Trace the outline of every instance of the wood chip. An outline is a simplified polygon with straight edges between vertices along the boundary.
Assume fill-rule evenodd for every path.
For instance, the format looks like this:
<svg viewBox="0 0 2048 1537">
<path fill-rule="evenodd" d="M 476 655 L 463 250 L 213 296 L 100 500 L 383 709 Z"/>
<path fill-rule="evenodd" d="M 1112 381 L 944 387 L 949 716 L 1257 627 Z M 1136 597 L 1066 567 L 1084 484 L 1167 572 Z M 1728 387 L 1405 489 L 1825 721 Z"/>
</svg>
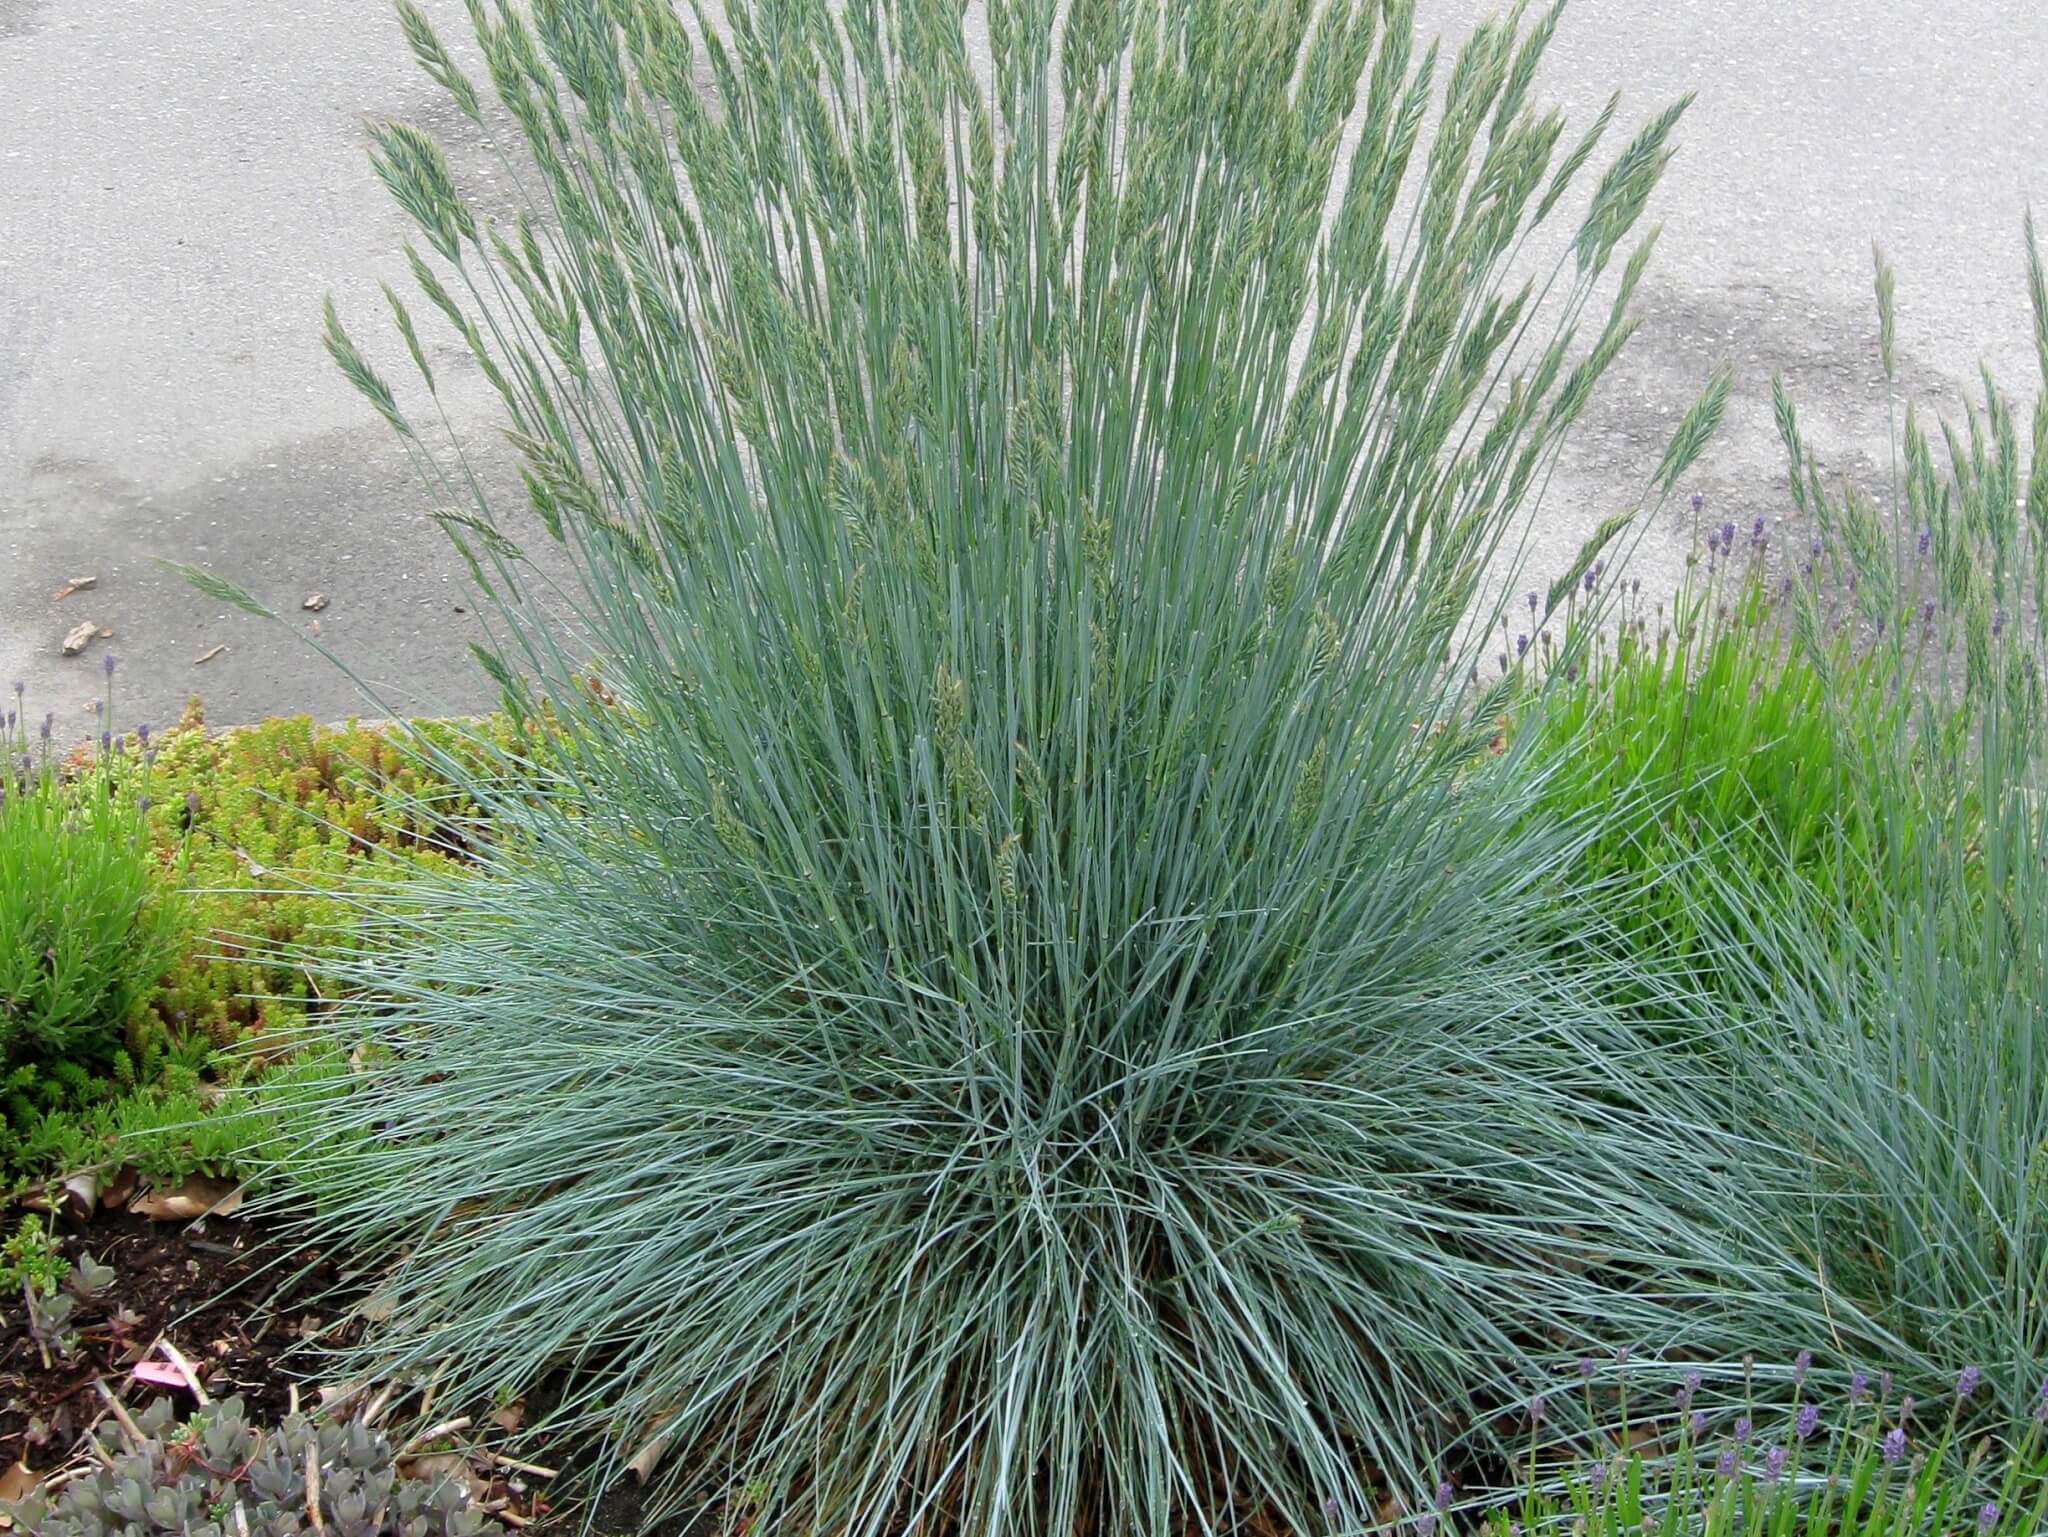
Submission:
<svg viewBox="0 0 2048 1537">
<path fill-rule="evenodd" d="M 54 601 L 63 601 L 75 592 L 96 587 L 97 575 L 73 576 L 54 595 Z"/>
<path fill-rule="evenodd" d="M 224 644 L 217 644 L 195 659 L 192 665 L 196 667 L 211 661 L 226 651 L 228 647 Z"/>
<path fill-rule="evenodd" d="M 175 1187 L 153 1190 L 130 1202 L 129 1210 L 152 1220 L 169 1221 L 187 1221 L 211 1215 L 225 1217 L 233 1214 L 242 1204 L 243 1194 L 242 1187 L 194 1176 Z"/>
<path fill-rule="evenodd" d="M 626 1466 L 639 1484 L 645 1485 L 652 1476 L 656 1467 L 668 1448 L 671 1437 L 670 1427 L 675 1415 L 668 1412 L 655 1418 L 650 1436 L 628 1461 Z"/>
<path fill-rule="evenodd" d="M 316 592 L 306 597 L 301 606 L 304 610 L 316 613 L 325 609 L 328 605 L 328 599 L 324 593 Z"/>
<path fill-rule="evenodd" d="M 94 1171 L 84 1171 L 65 1178 L 61 1184 L 65 1206 L 74 1219 L 81 1222 L 88 1220 L 96 1206 L 100 1194 L 98 1176 Z"/>
<path fill-rule="evenodd" d="M 76 626 L 66 634 L 62 642 L 62 653 L 67 656 L 79 655 L 99 633 L 99 625 L 93 621 L 86 621 Z"/>
</svg>

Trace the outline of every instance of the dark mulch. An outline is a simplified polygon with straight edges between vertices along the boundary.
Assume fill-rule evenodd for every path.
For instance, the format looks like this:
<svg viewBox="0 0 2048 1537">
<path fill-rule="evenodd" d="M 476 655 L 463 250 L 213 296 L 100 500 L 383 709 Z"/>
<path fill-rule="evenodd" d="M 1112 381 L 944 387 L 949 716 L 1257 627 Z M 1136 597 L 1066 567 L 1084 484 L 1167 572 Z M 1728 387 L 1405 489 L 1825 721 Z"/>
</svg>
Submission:
<svg viewBox="0 0 2048 1537">
<path fill-rule="evenodd" d="M 78 1340 L 69 1354 L 45 1353 L 29 1332 L 21 1297 L 0 1304 L 0 1465 L 22 1461 L 39 1470 L 63 1461 L 84 1432 L 108 1412 L 95 1380 L 118 1392 L 131 1411 L 170 1391 L 189 1409 L 189 1394 L 134 1379 L 133 1368 L 143 1360 L 169 1365 L 157 1343 L 166 1338 L 183 1353 L 213 1397 L 241 1396 L 254 1417 L 276 1419 L 288 1411 L 293 1376 L 283 1360 L 289 1350 L 333 1317 L 332 1302 L 319 1300 L 340 1278 L 331 1261 L 315 1250 L 289 1250 L 269 1229 L 239 1220 L 217 1218 L 194 1224 L 152 1221 L 126 1211 L 104 1212 L 83 1227 L 66 1224 L 59 1243 L 67 1261 L 87 1252 L 116 1273 L 112 1285 L 78 1305 L 72 1321 Z"/>
<path fill-rule="evenodd" d="M 71 1325 L 78 1337 L 69 1354 L 45 1353 L 28 1329 L 22 1298 L 0 1299 L 0 1470 L 22 1464 L 43 1475 L 75 1460 L 81 1441 L 110 1412 L 96 1383 L 103 1382 L 133 1415 L 168 1395 L 181 1415 L 193 1406 L 189 1391 L 136 1379 L 137 1363 L 171 1364 L 158 1345 L 166 1339 L 184 1355 L 211 1397 L 241 1396 L 253 1420 L 275 1422 L 290 1411 L 294 1383 L 306 1409 L 322 1401 L 310 1354 L 295 1349 L 316 1336 L 332 1343 L 344 1327 L 348 1300 L 367 1290 L 360 1280 L 350 1284 L 334 1260 L 317 1249 L 292 1247 L 268 1224 L 231 1217 L 195 1222 L 157 1221 L 120 1210 L 97 1212 L 89 1223 L 62 1222 L 58 1242 L 67 1262 L 86 1252 L 115 1273 L 110 1286 L 77 1306 Z M 625 1479 L 592 1508 L 574 1496 L 566 1460 L 526 1445 L 518 1453 L 560 1468 L 565 1478 L 543 1482 L 493 1465 L 488 1453 L 469 1456 L 478 1494 L 528 1520 L 525 1537 L 579 1537 L 585 1529 L 612 1536 L 693 1537 L 718 1528 L 665 1522 L 647 1526 L 641 1489 Z"/>
</svg>

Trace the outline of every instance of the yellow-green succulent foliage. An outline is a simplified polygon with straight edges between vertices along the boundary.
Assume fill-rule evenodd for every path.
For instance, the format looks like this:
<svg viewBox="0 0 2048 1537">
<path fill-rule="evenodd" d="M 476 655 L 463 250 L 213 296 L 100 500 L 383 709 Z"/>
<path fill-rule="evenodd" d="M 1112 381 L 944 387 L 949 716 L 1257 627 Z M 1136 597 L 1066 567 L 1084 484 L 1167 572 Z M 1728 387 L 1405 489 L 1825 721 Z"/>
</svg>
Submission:
<svg viewBox="0 0 2048 1537">
<path fill-rule="evenodd" d="M 0 1170 L 15 1181 L 110 1162 L 138 1162 L 147 1173 L 228 1172 L 251 1136 L 245 1086 L 290 1054 L 306 1012 L 323 994 L 309 951 L 348 943 L 350 885 L 371 868 L 445 869 L 465 863 L 478 813 L 387 726 L 318 726 L 305 717 L 209 732 L 196 704 L 173 729 L 155 734 L 145 728 L 72 755 L 38 754 L 30 794 L 11 784 L 0 841 L 9 881 L 0 908 L 0 939 L 15 958 L 55 945 L 85 957 L 42 970 L 64 980 L 89 974 L 94 957 L 108 977 L 90 996 L 74 981 L 61 1023 L 13 1031 L 1 1106 Z M 403 728 L 410 739 L 458 745 L 463 735 L 447 724 L 415 723 Z M 504 749 L 513 746 L 512 728 L 499 721 L 477 729 Z M 31 1005 L 54 990 L 46 976 L 39 987 L 11 984 Z M 21 1001 L 8 1014 L 30 1017 Z"/>
</svg>

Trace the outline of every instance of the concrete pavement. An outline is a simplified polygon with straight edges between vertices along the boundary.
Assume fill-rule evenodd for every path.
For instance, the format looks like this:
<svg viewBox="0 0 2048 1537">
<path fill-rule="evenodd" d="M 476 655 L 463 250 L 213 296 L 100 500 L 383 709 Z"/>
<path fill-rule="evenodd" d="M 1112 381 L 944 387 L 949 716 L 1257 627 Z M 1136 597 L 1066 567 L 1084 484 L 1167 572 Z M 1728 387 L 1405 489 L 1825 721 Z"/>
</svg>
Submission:
<svg viewBox="0 0 2048 1537">
<path fill-rule="evenodd" d="M 406 287 L 400 246 L 408 227 L 369 172 L 362 125 L 381 116 L 407 117 L 449 137 L 462 182 L 489 205 L 509 206 L 503 172 L 410 61 L 388 5 L 367 0 L 0 0 L 0 680 L 27 679 L 31 711 L 53 708 L 70 737 L 95 733 L 103 647 L 117 653 L 116 722 L 168 721 L 195 691 L 221 723 L 280 713 L 380 713 L 344 675 L 287 636 L 196 594 L 150 564 L 158 555 L 210 565 L 284 608 L 324 592 L 323 634 L 398 711 L 450 712 L 489 697 L 467 658 L 462 568 L 424 514 L 428 501 L 387 429 L 336 375 L 319 348 L 319 302 L 329 289 L 394 379 L 404 376 L 375 285 Z M 1615 85 L 1628 89 L 1613 141 L 1684 89 L 1701 93 L 1654 211 L 1666 233 L 1642 295 L 1645 327 L 1589 417 L 1538 515 L 1533 544 L 1537 574 L 1561 566 L 1585 529 L 1632 494 L 1716 359 L 1733 361 L 1739 378 L 1726 429 L 1691 485 L 1737 521 L 1789 512 L 1767 388 L 1772 368 L 1786 371 L 1815 445 L 1832 467 L 1882 477 L 1887 425 L 1877 378 L 1868 244 L 1883 238 L 1898 269 L 1902 363 L 1911 384 L 1948 401 L 1985 358 L 2007 385 L 2034 390 L 2020 255 L 2020 219 L 2030 196 L 2048 214 L 2048 6 L 2021 0 L 1575 0 L 1538 87 L 1584 124 Z M 433 351 L 464 438 L 489 446 L 493 402 L 452 346 Z M 1646 587 L 1675 581 L 1687 539 L 1679 518 L 1666 517 L 1642 546 Z M 1422 24 L 1456 44 L 1481 9 L 1470 0 L 1424 0 Z M 87 618 L 115 632 L 79 659 L 58 656 L 62 634 Z M 430 0 L 426 8 L 451 42 L 468 35 L 460 0 Z M 89 573 L 98 587 L 53 603 L 65 579 Z"/>
</svg>

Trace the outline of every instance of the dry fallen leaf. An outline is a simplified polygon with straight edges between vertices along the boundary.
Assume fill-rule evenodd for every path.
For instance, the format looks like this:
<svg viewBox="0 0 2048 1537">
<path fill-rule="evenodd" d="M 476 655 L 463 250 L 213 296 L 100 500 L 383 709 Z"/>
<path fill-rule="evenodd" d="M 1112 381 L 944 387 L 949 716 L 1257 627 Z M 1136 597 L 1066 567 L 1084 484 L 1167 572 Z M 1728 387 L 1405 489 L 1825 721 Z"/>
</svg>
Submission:
<svg viewBox="0 0 2048 1537">
<path fill-rule="evenodd" d="M 35 1491 L 42 1484 L 43 1476 L 29 1469 L 25 1463 L 18 1461 L 0 1474 L 0 1502 L 10 1503 L 22 1500 Z"/>
<path fill-rule="evenodd" d="M 473 1500 L 482 1501 L 489 1495 L 489 1484 L 470 1464 L 466 1456 L 453 1451 L 402 1458 L 395 1464 L 400 1477 L 438 1482 L 445 1478 L 457 1479 L 467 1489 Z"/>
<path fill-rule="evenodd" d="M 328 604 L 328 599 L 324 593 L 316 592 L 309 595 L 302 603 L 302 608 L 307 611 L 316 612 L 323 610 Z"/>
<path fill-rule="evenodd" d="M 243 1195 L 242 1188 L 225 1182 L 194 1176 L 171 1188 L 155 1189 L 130 1202 L 129 1210 L 153 1220 L 189 1220 L 208 1215 L 225 1217 L 233 1214 L 242 1205 Z"/>
<path fill-rule="evenodd" d="M 55 593 L 55 601 L 62 601 L 75 592 L 92 588 L 97 585 L 97 575 L 73 576 Z"/>
<path fill-rule="evenodd" d="M 212 660 L 224 652 L 228 647 L 224 644 L 217 644 L 195 659 L 192 665 L 197 666 L 202 665 Z"/>
<path fill-rule="evenodd" d="M 118 1209 L 124 1206 L 134 1193 L 136 1186 L 136 1172 L 133 1165 L 124 1167 L 115 1174 L 101 1193 L 101 1204 L 108 1209 Z"/>
<path fill-rule="evenodd" d="M 95 621 L 86 621 L 79 624 L 66 634 L 62 642 L 62 653 L 67 656 L 75 656 L 84 650 L 98 633 L 99 627 Z"/>
</svg>

